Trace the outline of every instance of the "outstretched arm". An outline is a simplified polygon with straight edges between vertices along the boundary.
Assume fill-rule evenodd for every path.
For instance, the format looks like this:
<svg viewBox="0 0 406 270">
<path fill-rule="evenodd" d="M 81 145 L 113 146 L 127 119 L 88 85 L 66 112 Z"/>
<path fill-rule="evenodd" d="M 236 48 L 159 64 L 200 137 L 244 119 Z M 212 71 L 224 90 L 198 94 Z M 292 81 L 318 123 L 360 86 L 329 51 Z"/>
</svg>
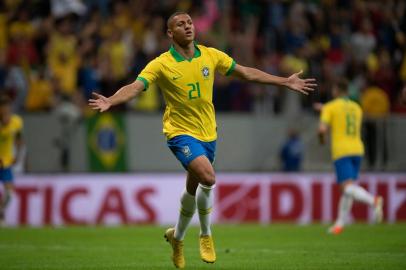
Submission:
<svg viewBox="0 0 406 270">
<path fill-rule="evenodd" d="M 145 87 L 142 81 L 137 80 L 132 83 L 124 86 L 118 90 L 115 94 L 109 97 L 106 97 L 97 93 L 93 93 L 94 97 L 93 99 L 89 99 L 89 104 L 91 108 L 103 112 L 107 110 L 112 106 L 120 104 L 125 102 L 137 96 Z"/>
<path fill-rule="evenodd" d="M 234 76 L 248 81 L 266 84 L 272 84 L 281 86 L 285 86 L 291 89 L 302 93 L 308 95 L 310 91 L 314 91 L 314 88 L 317 86 L 315 78 L 305 79 L 298 78 L 302 71 L 295 73 L 288 78 L 276 76 L 267 73 L 262 71 L 255 68 L 247 67 L 237 64 L 236 64 L 235 68 L 232 74 Z"/>
</svg>

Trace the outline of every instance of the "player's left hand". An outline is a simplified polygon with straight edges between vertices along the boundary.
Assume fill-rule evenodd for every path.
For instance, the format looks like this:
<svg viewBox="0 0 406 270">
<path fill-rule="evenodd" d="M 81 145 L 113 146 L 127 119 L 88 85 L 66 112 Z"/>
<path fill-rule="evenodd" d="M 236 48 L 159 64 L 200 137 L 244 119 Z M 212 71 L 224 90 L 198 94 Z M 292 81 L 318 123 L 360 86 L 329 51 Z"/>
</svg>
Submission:
<svg viewBox="0 0 406 270">
<path fill-rule="evenodd" d="M 314 91 L 316 86 L 317 86 L 316 81 L 317 80 L 313 78 L 305 79 L 298 78 L 303 73 L 302 69 L 301 71 L 290 76 L 287 81 L 286 86 L 293 90 L 300 92 L 303 94 L 308 95 L 310 91 L 311 92 Z"/>
<path fill-rule="evenodd" d="M 317 112 L 321 112 L 321 111 L 323 107 L 323 103 L 317 102 L 312 104 L 314 105 L 312 106 L 315 111 Z"/>
</svg>

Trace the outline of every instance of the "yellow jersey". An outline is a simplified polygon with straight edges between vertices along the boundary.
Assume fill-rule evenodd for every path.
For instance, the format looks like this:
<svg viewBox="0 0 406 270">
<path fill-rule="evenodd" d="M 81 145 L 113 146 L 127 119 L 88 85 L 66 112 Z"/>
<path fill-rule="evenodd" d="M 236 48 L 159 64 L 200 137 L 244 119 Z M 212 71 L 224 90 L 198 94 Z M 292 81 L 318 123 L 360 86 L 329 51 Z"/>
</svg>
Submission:
<svg viewBox="0 0 406 270">
<path fill-rule="evenodd" d="M 364 155 L 364 147 L 361 136 L 362 111 L 360 106 L 356 103 L 347 98 L 336 98 L 323 106 L 320 118 L 320 121 L 330 126 L 331 132 L 331 150 L 333 161 L 346 156 L 359 155 Z"/>
<path fill-rule="evenodd" d="M 194 57 L 190 59 L 186 59 L 177 52 L 173 46 L 166 52 L 162 54 L 150 62 L 139 75 L 136 79 L 143 81 L 146 90 L 150 84 L 155 83 L 159 86 L 163 94 L 166 104 L 163 120 L 163 131 L 168 140 L 179 135 L 189 135 L 199 140 L 207 142 L 214 141 L 217 137 L 216 124 L 214 107 L 212 102 L 213 94 L 214 72 L 216 71 L 224 75 L 229 75 L 233 72 L 236 62 L 226 54 L 216 49 L 195 44 L 195 50 Z"/>
<path fill-rule="evenodd" d="M 21 132 L 23 127 L 23 123 L 22 118 L 16 115 L 12 115 L 11 119 L 7 125 L 0 124 L 0 156 L 4 167 L 7 168 L 11 166 L 13 162 L 14 156 L 14 146 L 16 135 Z"/>
</svg>

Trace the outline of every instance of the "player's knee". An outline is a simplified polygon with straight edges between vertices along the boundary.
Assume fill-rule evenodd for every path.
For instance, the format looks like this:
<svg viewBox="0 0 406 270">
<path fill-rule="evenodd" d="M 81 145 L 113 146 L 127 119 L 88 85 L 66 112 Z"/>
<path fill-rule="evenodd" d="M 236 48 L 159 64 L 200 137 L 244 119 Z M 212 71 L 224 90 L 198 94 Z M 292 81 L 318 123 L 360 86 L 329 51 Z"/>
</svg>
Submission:
<svg viewBox="0 0 406 270">
<path fill-rule="evenodd" d="M 341 192 L 347 195 L 349 194 L 347 194 L 348 192 L 348 187 L 353 184 L 353 181 L 350 179 L 349 179 L 345 181 L 340 184 L 340 188 Z"/>
<path fill-rule="evenodd" d="M 210 171 L 207 171 L 203 173 L 200 178 L 200 183 L 207 186 L 211 186 L 215 184 L 215 173 Z"/>
</svg>

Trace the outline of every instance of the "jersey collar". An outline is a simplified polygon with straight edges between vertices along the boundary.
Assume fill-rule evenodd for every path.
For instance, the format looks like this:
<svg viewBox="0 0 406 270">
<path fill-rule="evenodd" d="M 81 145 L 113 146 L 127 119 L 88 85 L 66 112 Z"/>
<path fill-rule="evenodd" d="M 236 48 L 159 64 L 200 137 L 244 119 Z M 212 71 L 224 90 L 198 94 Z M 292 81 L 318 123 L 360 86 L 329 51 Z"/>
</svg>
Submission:
<svg viewBox="0 0 406 270">
<path fill-rule="evenodd" d="M 196 43 L 195 41 L 194 44 L 195 49 L 194 53 L 194 56 L 190 59 L 187 59 L 183 57 L 180 53 L 178 53 L 173 45 L 170 47 L 169 51 L 176 61 L 179 62 L 186 61 L 191 62 L 192 60 L 192 59 L 197 58 L 201 56 L 201 52 Z"/>
</svg>

